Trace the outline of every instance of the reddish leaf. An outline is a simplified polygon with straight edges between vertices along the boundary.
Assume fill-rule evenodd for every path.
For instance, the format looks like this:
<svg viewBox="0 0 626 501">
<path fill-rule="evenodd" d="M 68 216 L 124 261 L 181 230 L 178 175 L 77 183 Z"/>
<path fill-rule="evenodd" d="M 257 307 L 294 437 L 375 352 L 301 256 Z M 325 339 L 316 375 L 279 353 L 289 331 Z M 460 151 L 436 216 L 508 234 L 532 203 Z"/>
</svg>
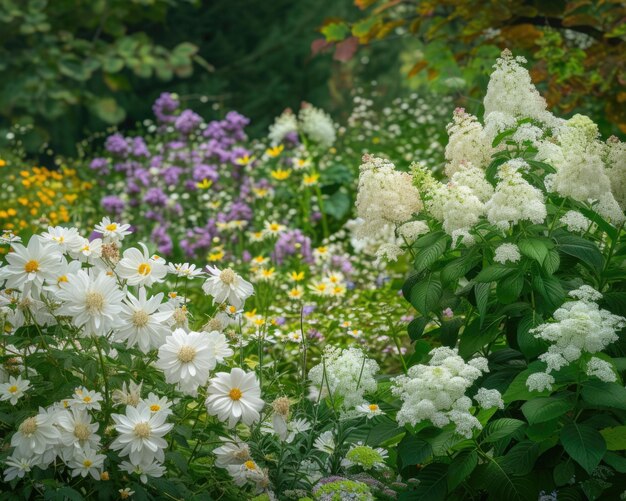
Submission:
<svg viewBox="0 0 626 501">
<path fill-rule="evenodd" d="M 341 62 L 346 62 L 350 60 L 355 54 L 359 44 L 357 37 L 350 37 L 337 44 L 333 58 L 334 59 Z"/>
<path fill-rule="evenodd" d="M 333 45 L 331 42 L 327 42 L 324 38 L 320 38 L 315 40 L 311 43 L 311 51 L 312 55 L 316 55 L 332 46 Z"/>
</svg>

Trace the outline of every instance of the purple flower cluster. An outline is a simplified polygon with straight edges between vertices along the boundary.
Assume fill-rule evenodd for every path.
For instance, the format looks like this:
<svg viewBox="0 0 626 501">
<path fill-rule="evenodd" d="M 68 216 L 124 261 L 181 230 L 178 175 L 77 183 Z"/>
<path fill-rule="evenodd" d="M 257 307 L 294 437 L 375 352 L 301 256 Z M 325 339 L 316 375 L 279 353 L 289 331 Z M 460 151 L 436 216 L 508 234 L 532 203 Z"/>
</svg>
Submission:
<svg viewBox="0 0 626 501">
<path fill-rule="evenodd" d="M 93 159 L 88 166 L 98 174 L 100 185 L 104 187 L 109 175 L 115 173 L 122 177 L 125 194 L 119 193 L 120 183 L 110 187 L 100 201 L 103 210 L 110 216 L 123 217 L 152 229 L 152 238 L 161 254 L 167 255 L 173 251 L 173 240 L 180 241 L 182 249 L 191 257 L 198 257 L 212 247 L 213 239 L 220 234 L 215 223 L 237 220 L 251 221 L 253 216 L 252 209 L 248 204 L 251 182 L 245 175 L 240 159 L 252 153 L 243 146 L 247 138 L 244 130 L 250 120 L 238 113 L 231 111 L 221 120 L 214 120 L 205 125 L 202 117 L 190 109 L 181 110 L 179 101 L 174 94 L 164 93 L 154 102 L 153 109 L 159 127 L 153 135 L 126 137 L 120 133 L 111 134 L 105 141 L 105 155 Z M 209 209 L 207 202 L 226 189 L 233 195 L 232 200 L 215 209 Z"/>
<path fill-rule="evenodd" d="M 284 231 L 278 236 L 273 254 L 273 258 L 277 264 L 282 264 L 288 257 L 298 256 L 306 263 L 311 264 L 314 262 L 311 239 L 305 235 L 298 229 Z"/>
</svg>

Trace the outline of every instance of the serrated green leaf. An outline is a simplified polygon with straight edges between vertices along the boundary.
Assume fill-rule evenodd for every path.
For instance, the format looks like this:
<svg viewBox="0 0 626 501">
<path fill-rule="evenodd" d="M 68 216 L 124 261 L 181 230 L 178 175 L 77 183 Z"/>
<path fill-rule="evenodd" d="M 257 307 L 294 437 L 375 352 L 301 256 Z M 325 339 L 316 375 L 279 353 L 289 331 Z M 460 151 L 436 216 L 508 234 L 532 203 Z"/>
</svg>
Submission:
<svg viewBox="0 0 626 501">
<path fill-rule="evenodd" d="M 600 433 L 603 437 L 606 443 L 607 449 L 611 451 L 620 450 L 626 450 L 626 426 L 619 426 L 607 428 L 600 430 Z"/>
<path fill-rule="evenodd" d="M 563 253 L 577 258 L 594 270 L 598 272 L 602 270 L 604 260 L 602 255 L 596 244 L 579 236 L 567 234 L 554 235 L 557 240 L 557 250 Z"/>
<path fill-rule="evenodd" d="M 521 238 L 517 244 L 521 254 L 535 260 L 542 265 L 548 254 L 550 249 L 554 247 L 553 242 L 547 239 L 535 238 Z"/>
<path fill-rule="evenodd" d="M 519 297 L 523 289 L 524 283 L 524 275 L 518 271 L 517 273 L 507 276 L 497 282 L 496 293 L 498 300 L 503 304 L 509 304 L 515 302 Z"/>
<path fill-rule="evenodd" d="M 479 273 L 474 279 L 474 281 L 480 283 L 484 283 L 496 281 L 500 280 L 510 275 L 519 269 L 516 267 L 508 266 L 496 263 L 497 264 L 490 265 L 482 269 Z"/>
<path fill-rule="evenodd" d="M 517 419 L 507 418 L 502 418 L 490 422 L 484 430 L 482 434 L 483 438 L 483 442 L 491 443 L 511 436 L 525 427 L 527 425 L 522 421 Z"/>
<path fill-rule="evenodd" d="M 437 261 L 445 252 L 451 237 L 443 235 L 431 245 L 420 250 L 415 257 L 414 268 L 417 273 L 421 273 Z"/>
<path fill-rule="evenodd" d="M 606 444 L 602 435 L 596 430 L 588 426 L 572 422 L 564 427 L 561 432 L 560 440 L 567 453 L 581 466 L 590 474 L 599 464 L 606 451 Z"/>
<path fill-rule="evenodd" d="M 574 408 L 574 404 L 569 400 L 564 398 L 548 397 L 539 397 L 528 401 L 523 405 L 521 409 L 524 415 L 530 424 L 540 423 L 550 421 L 563 415 Z"/>
<path fill-rule="evenodd" d="M 422 315 L 426 315 L 436 307 L 441 298 L 443 289 L 440 280 L 433 275 L 428 275 L 412 287 L 409 298 L 410 302 Z"/>
<path fill-rule="evenodd" d="M 448 484 L 448 488 L 451 493 L 454 489 L 459 485 L 471 474 L 478 464 L 478 453 L 474 450 L 470 451 L 463 451 L 457 455 L 449 466 L 448 471 L 448 476 L 447 480 Z"/>
<path fill-rule="evenodd" d="M 581 394 L 584 401 L 596 407 L 605 407 L 623 410 L 626 410 L 626 388 L 617 383 L 609 382 L 605 382 L 593 379 L 582 383 L 582 389 Z"/>
</svg>

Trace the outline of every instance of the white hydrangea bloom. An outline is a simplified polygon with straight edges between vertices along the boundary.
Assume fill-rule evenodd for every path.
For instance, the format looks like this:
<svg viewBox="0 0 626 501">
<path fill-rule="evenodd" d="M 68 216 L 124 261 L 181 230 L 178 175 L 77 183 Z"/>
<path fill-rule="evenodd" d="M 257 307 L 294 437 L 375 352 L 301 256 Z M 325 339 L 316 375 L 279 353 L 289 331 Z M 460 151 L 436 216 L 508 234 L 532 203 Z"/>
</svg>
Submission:
<svg viewBox="0 0 626 501">
<path fill-rule="evenodd" d="M 501 264 L 505 264 L 506 262 L 510 262 L 514 263 L 520 261 L 521 255 L 519 249 L 516 244 L 508 243 L 501 244 L 495 251 L 494 261 Z"/>
<path fill-rule="evenodd" d="M 531 330 L 535 337 L 551 343 L 547 352 L 538 357 L 547 364 L 546 374 L 559 370 L 580 358 L 583 353 L 597 353 L 618 339 L 616 331 L 626 326 L 626 318 L 613 314 L 606 310 L 600 309 L 596 302 L 602 295 L 590 286 L 585 285 L 578 289 L 570 292 L 570 296 L 577 299 L 564 304 L 552 314 L 555 322 L 543 324 Z M 533 375 L 532 382 L 530 376 L 526 383 L 530 389 L 541 387 L 539 376 Z M 591 371 L 598 366 L 598 371 L 604 375 L 606 371 L 600 367 L 600 363 L 594 362 Z"/>
<path fill-rule="evenodd" d="M 494 192 L 492 185 L 485 179 L 484 171 L 476 167 L 472 164 L 468 162 L 462 162 L 459 168 L 452 176 L 450 180 L 453 184 L 465 186 L 471 189 L 473 194 L 483 203 L 490 199 Z"/>
<path fill-rule="evenodd" d="M 330 116 L 322 110 L 307 104 L 301 108 L 299 115 L 299 124 L 301 132 L 305 134 L 309 139 L 325 148 L 329 148 L 334 144 L 336 137 L 336 130 L 333 122 Z"/>
<path fill-rule="evenodd" d="M 509 117 L 516 118 L 532 118 L 551 127 L 556 126 L 558 122 L 552 114 L 546 110 L 547 104 L 545 100 L 539 93 L 533 84 L 529 73 L 522 65 L 528 62 L 522 56 L 514 57 L 509 50 L 505 49 L 494 66 L 495 71 L 491 75 L 484 101 L 486 123 L 491 113 L 496 112 L 501 113 L 504 119 L 510 121 Z"/>
<path fill-rule="evenodd" d="M 536 145 L 543 136 L 544 134 L 543 130 L 536 126 L 529 123 L 522 123 L 517 129 L 513 135 L 511 139 L 517 143 L 531 142 L 531 144 Z"/>
<path fill-rule="evenodd" d="M 607 146 L 598 140 L 599 135 L 598 126 L 587 117 L 577 114 L 569 120 L 559 129 L 558 140 L 560 152 L 553 146 L 546 149 L 541 149 L 538 158 L 553 164 L 557 172 L 551 178 L 548 186 L 549 190 L 585 203 L 595 203 L 595 210 L 601 215 L 615 224 L 621 223 L 625 218 L 622 210 L 612 193 L 612 182 L 608 174 L 603 158 L 606 157 Z"/>
<path fill-rule="evenodd" d="M 597 357 L 592 357 L 587 364 L 586 371 L 587 375 L 596 377 L 604 382 L 615 382 L 617 378 L 611 364 Z"/>
<path fill-rule="evenodd" d="M 485 168 L 489 164 L 492 153 L 491 140 L 487 138 L 480 123 L 475 116 L 468 113 L 462 108 L 455 109 L 452 122 L 448 124 L 446 129 L 449 136 L 449 141 L 445 150 L 445 157 L 447 161 L 445 172 L 448 177 L 452 177 L 454 173 L 461 169 L 464 162 L 469 162 L 479 167 Z"/>
<path fill-rule="evenodd" d="M 287 134 L 298 131 L 298 125 L 297 118 L 290 109 L 286 109 L 280 116 L 276 117 L 274 123 L 269 128 L 269 132 L 268 136 L 271 142 L 271 144 L 275 146 L 281 143 Z"/>
<path fill-rule="evenodd" d="M 486 212 L 489 222 L 503 229 L 507 229 L 520 221 L 525 220 L 538 224 L 544 221 L 547 213 L 542 192 L 528 183 L 516 168 L 507 163 L 501 166 L 498 175 L 500 180 L 492 197 L 485 205 Z"/>
<path fill-rule="evenodd" d="M 457 433 L 470 439 L 474 430 L 483 429 L 477 419 L 469 411 L 472 401 L 464 394 L 483 373 L 488 371 L 486 359 L 474 359 L 474 363 L 466 363 L 458 354 L 457 350 L 445 347 L 431 349 L 431 361 L 427 364 L 418 364 L 409 368 L 407 375 L 399 376 L 393 380 L 392 393 L 403 401 L 402 406 L 397 415 L 397 421 L 402 426 L 409 423 L 413 426 L 422 421 L 430 420 L 435 427 L 443 427 L 452 421 L 455 425 Z M 489 403 L 493 403 L 495 395 L 489 393 Z"/>
<path fill-rule="evenodd" d="M 372 228 L 365 236 L 362 228 L 364 221 L 361 217 L 347 222 L 346 227 L 350 233 L 350 243 L 355 252 L 359 254 L 362 253 L 372 256 L 376 255 L 379 248 L 384 244 L 389 243 L 394 244 L 399 246 L 403 243 L 402 238 L 397 238 L 395 234 L 394 226 L 389 224 L 382 225 L 376 229 Z"/>
<path fill-rule="evenodd" d="M 495 407 L 502 409 L 504 408 L 504 404 L 501 393 L 497 390 L 493 389 L 480 388 L 474 398 L 476 401 L 482 408 L 487 409 Z"/>
<path fill-rule="evenodd" d="M 377 261 L 395 261 L 404 253 L 403 249 L 399 246 L 395 244 L 391 243 L 383 243 L 379 248 L 376 253 Z"/>
<path fill-rule="evenodd" d="M 376 391 L 377 387 L 375 376 L 379 370 L 379 366 L 374 360 L 368 359 L 360 349 L 352 347 L 344 350 L 333 347 L 326 347 L 323 356 L 323 362 L 313 367 L 309 372 L 309 379 L 313 386 L 312 397 L 316 399 L 320 395 L 330 395 L 334 398 L 338 396 L 343 397 L 343 407 L 346 411 L 351 410 L 365 402 L 364 395 Z"/>
<path fill-rule="evenodd" d="M 412 178 L 410 174 L 395 170 L 395 166 L 387 160 L 380 158 L 364 155 L 363 163 L 360 167 L 360 172 L 356 205 L 358 215 L 364 221 L 357 235 L 365 237 L 373 233 L 377 233 L 382 225 L 389 224 L 396 226 L 407 221 L 422 208 L 419 192 L 412 183 Z"/>
<path fill-rule="evenodd" d="M 484 211 L 485 206 L 469 187 L 450 183 L 448 186 L 448 196 L 443 206 L 443 227 L 446 232 L 451 235 L 455 230 L 468 230 L 477 224 Z"/>
<path fill-rule="evenodd" d="M 554 377 L 547 373 L 541 372 L 530 374 L 530 376 L 527 379 L 526 384 L 530 392 L 531 391 L 537 391 L 552 390 L 552 386 L 555 382 Z"/>
<path fill-rule="evenodd" d="M 425 222 L 421 221 L 411 221 L 404 224 L 398 228 L 398 234 L 408 242 L 411 243 L 415 241 L 417 237 L 421 235 L 429 232 L 429 227 Z"/>
<path fill-rule="evenodd" d="M 560 222 L 565 225 L 568 230 L 572 232 L 586 232 L 589 228 L 591 224 L 590 220 L 577 211 L 570 210 L 563 215 L 560 219 Z"/>
</svg>

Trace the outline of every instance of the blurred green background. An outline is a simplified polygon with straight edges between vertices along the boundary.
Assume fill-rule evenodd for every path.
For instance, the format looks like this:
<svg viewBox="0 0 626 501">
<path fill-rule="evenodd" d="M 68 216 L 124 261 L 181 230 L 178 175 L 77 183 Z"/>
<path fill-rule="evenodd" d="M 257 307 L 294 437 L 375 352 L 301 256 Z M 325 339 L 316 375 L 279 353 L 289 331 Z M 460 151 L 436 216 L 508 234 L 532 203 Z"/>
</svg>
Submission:
<svg viewBox="0 0 626 501">
<path fill-rule="evenodd" d="M 0 0 L 0 147 L 7 145 L 7 133 L 18 130 L 26 152 L 49 166 L 53 154 L 75 155 L 77 142 L 113 126 L 132 130 L 137 122 L 152 117 L 151 105 L 162 91 L 178 92 L 184 104 L 207 118 L 219 117 L 232 108 L 251 118 L 250 135 L 262 136 L 275 116 L 288 106 L 295 109 L 306 100 L 342 119 L 350 113 L 350 91 L 376 80 L 378 88 L 389 100 L 410 90 L 449 94 L 474 114 L 481 114 L 481 102 L 472 97 L 481 95 L 496 57 L 507 46 L 528 57 L 541 91 L 546 93 L 551 106 L 559 106 L 565 117 L 582 111 L 598 122 L 604 135 L 626 131 L 623 84 L 626 80 L 626 23 L 620 22 L 626 12 L 624 3 L 609 2 L 597 8 L 594 2 L 537 2 L 533 0 L 489 2 L 480 9 L 480 0 L 415 1 L 335 0 L 38 0 Z"/>
</svg>

